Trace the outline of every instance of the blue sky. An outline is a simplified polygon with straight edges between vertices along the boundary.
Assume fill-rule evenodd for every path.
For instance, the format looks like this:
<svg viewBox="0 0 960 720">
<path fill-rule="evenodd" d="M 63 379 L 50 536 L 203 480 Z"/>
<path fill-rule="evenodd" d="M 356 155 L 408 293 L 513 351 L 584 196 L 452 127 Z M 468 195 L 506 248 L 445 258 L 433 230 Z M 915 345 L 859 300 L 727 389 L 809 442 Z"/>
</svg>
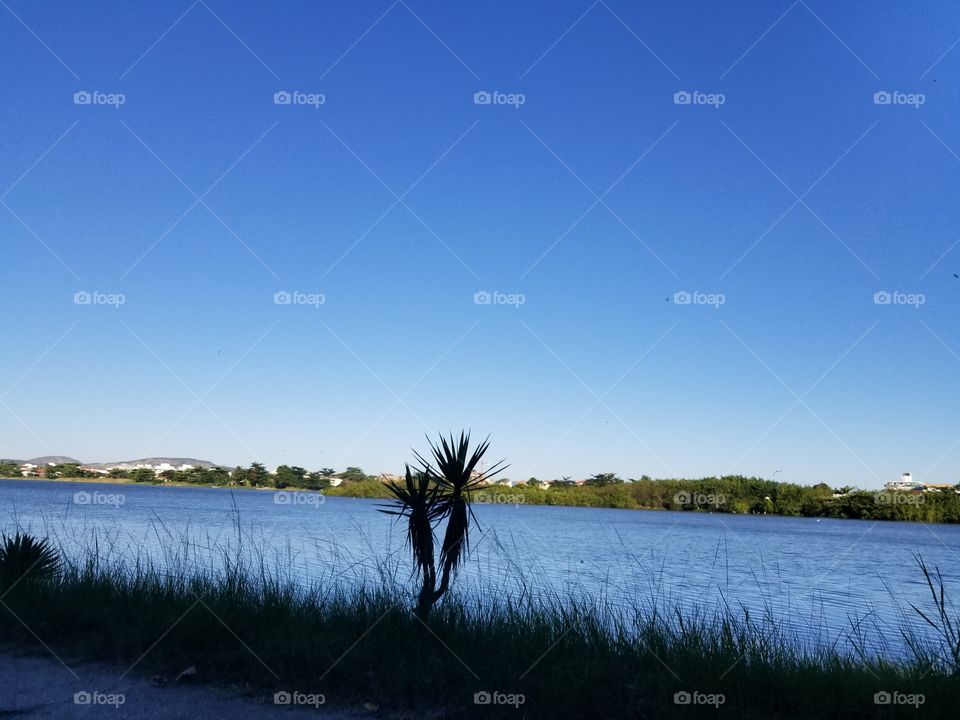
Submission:
<svg viewBox="0 0 960 720">
<path fill-rule="evenodd" d="M 0 457 L 66 454 L 93 461 L 156 455 L 198 456 L 224 463 L 266 462 L 395 472 L 428 432 L 466 427 L 492 436 L 492 453 L 512 462 L 509 477 L 581 475 L 604 471 L 665 477 L 736 473 L 874 487 L 906 470 L 927 481 L 959 479 L 960 271 L 960 13 L 949 3 L 926 3 L 921 13 L 904 3 L 670 3 L 657 8 L 618 0 L 526 3 L 375 2 L 92 4 L 0 2 L 0 62 L 8 69 L 0 88 L 0 242 L 5 282 L 0 304 Z M 289 105 L 274 101 L 281 92 L 300 93 Z"/>
</svg>

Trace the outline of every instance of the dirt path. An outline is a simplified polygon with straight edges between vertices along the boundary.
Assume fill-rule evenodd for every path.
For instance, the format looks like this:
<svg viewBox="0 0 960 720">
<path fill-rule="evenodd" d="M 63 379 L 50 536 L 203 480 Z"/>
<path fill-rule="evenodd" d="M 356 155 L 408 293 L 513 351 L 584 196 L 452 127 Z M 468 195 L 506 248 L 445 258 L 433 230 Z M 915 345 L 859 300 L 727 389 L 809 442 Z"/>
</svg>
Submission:
<svg viewBox="0 0 960 720">
<path fill-rule="evenodd" d="M 379 717 L 377 712 L 351 713 L 323 707 L 316 696 L 300 695 L 295 699 L 301 703 L 311 702 L 318 706 L 275 705 L 271 696 L 257 702 L 225 689 L 169 680 L 165 686 L 158 687 L 148 679 L 130 675 L 120 680 L 123 669 L 100 664 L 69 663 L 69 669 L 52 657 L 18 654 L 4 650 L 0 654 L 0 718 L 17 720 L 110 718 L 114 720 L 145 718 L 160 720 L 247 720 L 269 718 L 312 718 L 316 720 L 356 720 Z"/>
</svg>

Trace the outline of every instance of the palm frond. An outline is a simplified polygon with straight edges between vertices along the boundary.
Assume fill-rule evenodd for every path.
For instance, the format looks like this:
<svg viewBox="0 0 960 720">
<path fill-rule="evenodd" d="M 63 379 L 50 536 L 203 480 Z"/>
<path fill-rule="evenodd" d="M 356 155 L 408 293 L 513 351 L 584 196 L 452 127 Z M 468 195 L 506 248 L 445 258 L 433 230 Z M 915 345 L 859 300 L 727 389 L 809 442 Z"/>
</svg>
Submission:
<svg viewBox="0 0 960 720">
<path fill-rule="evenodd" d="M 441 546 L 440 567 L 442 572 L 441 591 L 446 589 L 450 579 L 463 562 L 469 550 L 471 520 L 477 521 L 469 506 L 469 493 L 505 467 L 504 462 L 499 460 L 488 472 L 476 473 L 476 469 L 489 447 L 489 437 L 470 452 L 470 433 L 463 430 L 457 440 L 452 434 L 447 438 L 441 436 L 439 444 L 429 443 L 434 463 L 425 465 L 438 476 L 438 482 L 443 489 L 441 501 L 444 515 L 449 519 Z"/>
<path fill-rule="evenodd" d="M 405 468 L 404 484 L 387 483 L 387 489 L 394 496 L 393 505 L 379 511 L 407 519 L 407 542 L 411 549 L 416 570 L 424 578 L 432 577 L 434 566 L 434 524 L 439 519 L 436 498 L 439 489 L 429 472 L 412 471 L 408 464 Z"/>
<path fill-rule="evenodd" d="M 465 559 L 469 548 L 469 534 L 470 526 L 468 514 L 468 505 L 463 498 L 452 501 L 447 526 L 441 546 L 440 565 L 445 580 L 453 575 Z"/>
</svg>

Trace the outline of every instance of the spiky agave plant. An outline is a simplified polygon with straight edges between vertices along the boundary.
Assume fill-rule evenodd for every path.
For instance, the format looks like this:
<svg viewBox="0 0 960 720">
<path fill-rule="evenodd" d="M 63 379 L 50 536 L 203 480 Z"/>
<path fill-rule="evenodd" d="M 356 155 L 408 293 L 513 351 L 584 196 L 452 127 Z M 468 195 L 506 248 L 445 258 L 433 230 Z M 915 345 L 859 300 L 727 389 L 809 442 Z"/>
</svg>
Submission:
<svg viewBox="0 0 960 720">
<path fill-rule="evenodd" d="M 28 534 L 19 531 L 13 536 L 3 535 L 0 541 L 0 582 L 4 585 L 52 578 L 60 571 L 62 561 L 59 553 L 48 539 L 38 539 Z"/>
<path fill-rule="evenodd" d="M 470 508 L 470 492 L 506 467 L 502 460 L 485 472 L 475 472 L 489 445 L 489 438 L 470 452 L 470 434 L 462 431 L 457 441 L 451 433 L 449 440 L 441 435 L 438 445 L 428 439 L 430 459 L 414 451 L 420 466 L 414 473 L 407 465 L 404 485 L 388 485 L 395 501 L 395 507 L 382 512 L 408 518 L 408 540 L 413 556 L 416 571 L 422 582 L 416 609 L 419 616 L 425 618 L 434 604 L 445 594 L 456 571 L 463 561 L 469 548 L 470 521 L 477 522 Z M 434 558 L 434 528 L 445 519 L 447 523 L 441 545 L 439 581 L 437 586 L 437 568 Z"/>
</svg>

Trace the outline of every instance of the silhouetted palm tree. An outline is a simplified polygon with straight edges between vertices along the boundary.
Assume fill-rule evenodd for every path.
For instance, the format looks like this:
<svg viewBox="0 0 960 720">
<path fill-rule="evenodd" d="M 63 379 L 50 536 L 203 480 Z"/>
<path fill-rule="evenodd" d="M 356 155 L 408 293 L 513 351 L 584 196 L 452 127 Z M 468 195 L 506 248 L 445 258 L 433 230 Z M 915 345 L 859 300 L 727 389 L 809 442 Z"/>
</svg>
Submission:
<svg viewBox="0 0 960 720">
<path fill-rule="evenodd" d="M 427 440 L 430 447 L 429 460 L 414 450 L 419 466 L 415 470 L 406 465 L 404 483 L 386 485 L 394 497 L 395 507 L 380 511 L 408 519 L 407 539 L 413 556 L 415 571 L 422 581 L 415 612 L 422 618 L 427 618 L 432 607 L 448 590 L 452 577 L 465 558 L 469 547 L 470 521 L 477 522 L 470 508 L 470 492 L 506 467 L 501 460 L 487 471 L 478 472 L 476 468 L 489 447 L 489 438 L 470 452 L 470 434 L 462 431 L 456 442 L 451 432 L 449 440 L 441 435 L 439 445 Z M 439 580 L 435 560 L 435 527 L 445 519 L 447 523 L 441 545 Z"/>
</svg>

